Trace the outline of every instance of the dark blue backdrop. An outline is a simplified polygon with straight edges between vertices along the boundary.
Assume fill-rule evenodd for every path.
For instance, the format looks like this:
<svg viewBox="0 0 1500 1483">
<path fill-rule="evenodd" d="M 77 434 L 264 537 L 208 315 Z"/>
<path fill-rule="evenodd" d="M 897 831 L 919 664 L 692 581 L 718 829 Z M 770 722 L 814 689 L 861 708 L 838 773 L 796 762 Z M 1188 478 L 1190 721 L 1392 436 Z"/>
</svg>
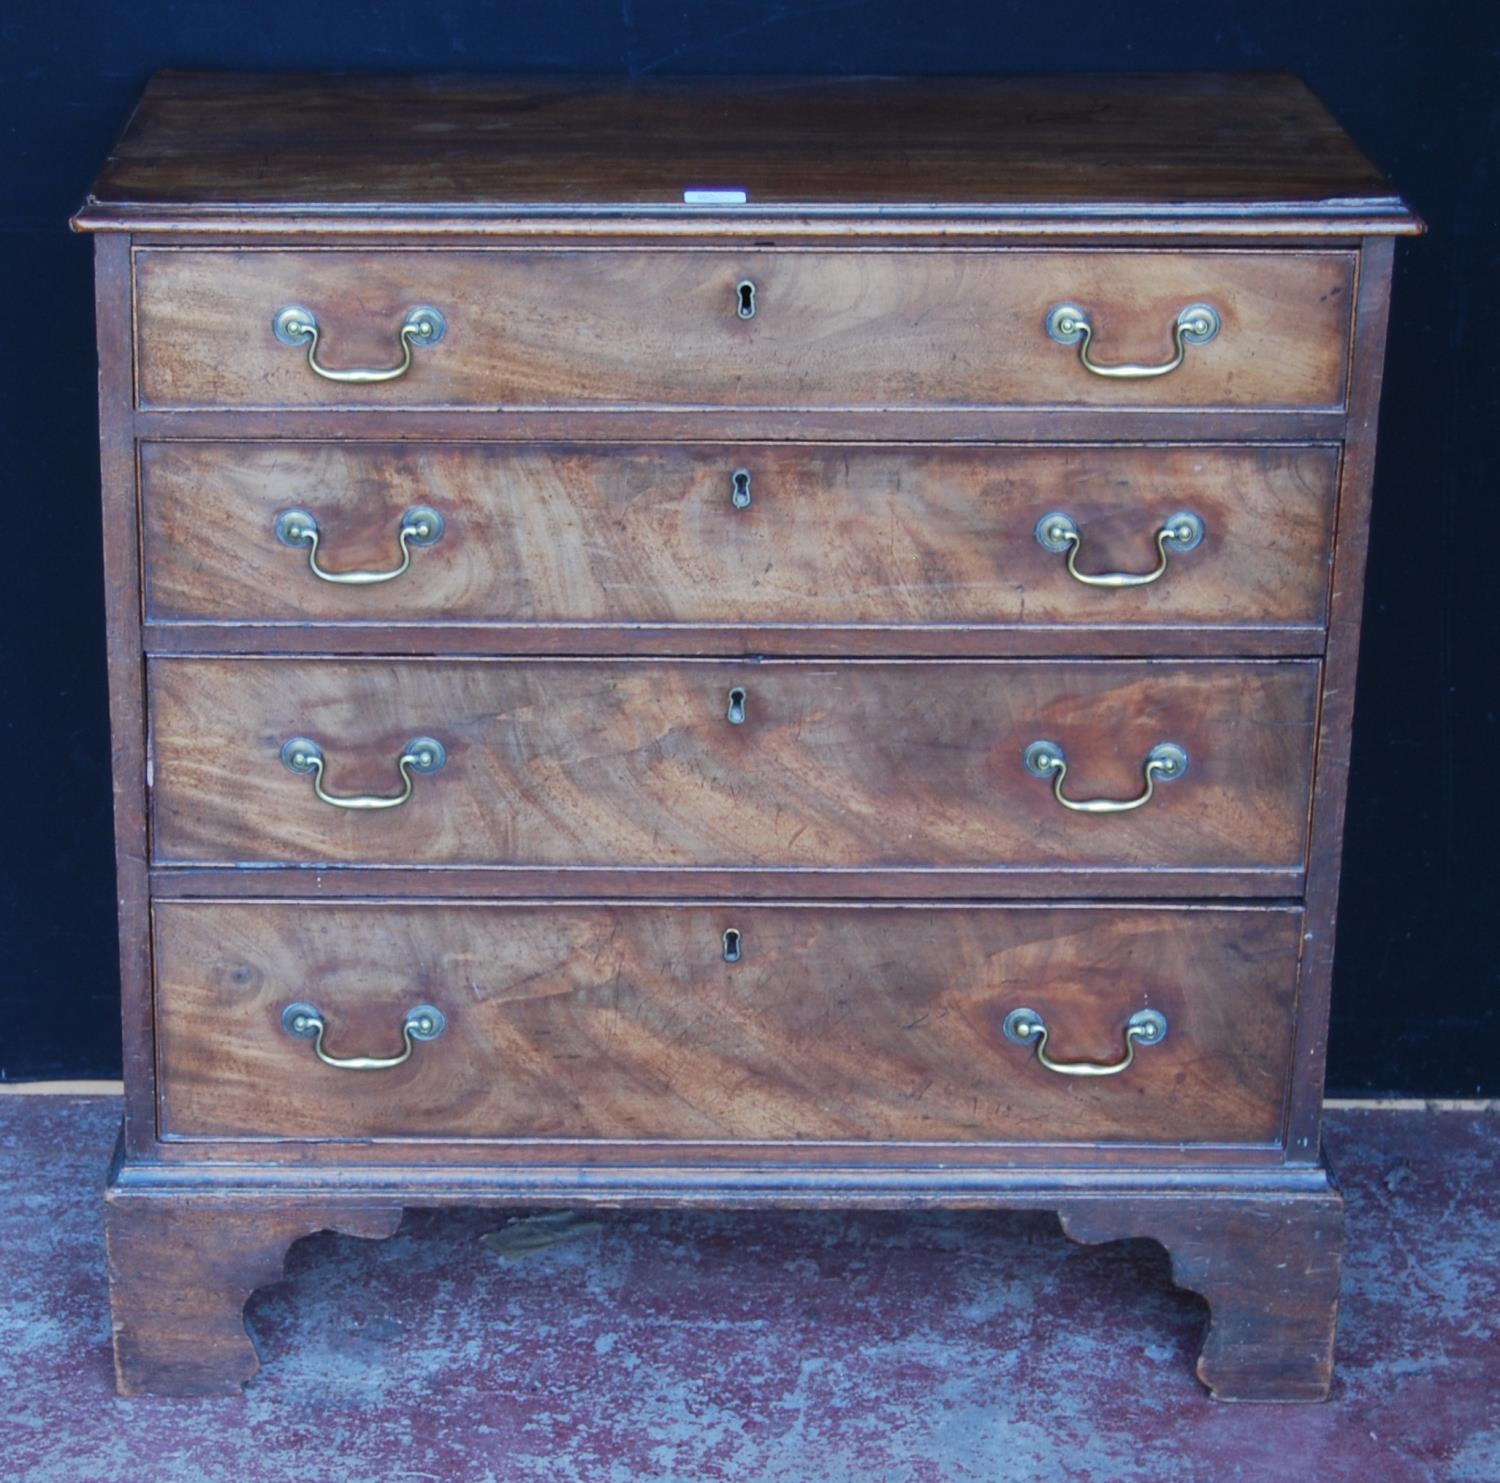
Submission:
<svg viewBox="0 0 1500 1483">
<path fill-rule="evenodd" d="M 1483 0 L 1217 0 L 1027 4 L 1014 0 L 815 0 L 811 3 L 544 0 L 515 4 L 261 0 L 252 7 L 181 0 L 12 0 L 0 21 L 0 112 L 8 181 L 0 211 L 0 282 L 6 290 L 0 436 L 6 480 L 3 581 L 4 869 L 0 906 L 0 1079 L 118 1074 L 118 1042 L 98 515 L 90 247 L 65 225 L 150 72 L 158 68 L 580 71 L 598 73 L 924 73 L 1099 70 L 1290 69 L 1302 75 L 1426 217 L 1432 235 L 1400 246 L 1358 712 L 1329 1079 L 1332 1088 L 1471 1095 L 1497 1089 L 1496 944 L 1492 930 L 1498 606 L 1489 585 L 1499 558 L 1490 470 L 1496 466 L 1500 200 L 1494 176 L 1500 103 L 1500 7 Z"/>
</svg>

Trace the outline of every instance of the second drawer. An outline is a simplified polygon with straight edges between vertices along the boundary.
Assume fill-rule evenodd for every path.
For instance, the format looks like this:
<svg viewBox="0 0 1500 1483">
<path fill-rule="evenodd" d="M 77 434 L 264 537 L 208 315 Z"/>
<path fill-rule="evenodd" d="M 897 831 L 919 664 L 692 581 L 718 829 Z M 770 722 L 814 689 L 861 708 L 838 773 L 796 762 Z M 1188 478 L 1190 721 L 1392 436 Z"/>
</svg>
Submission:
<svg viewBox="0 0 1500 1483">
<path fill-rule="evenodd" d="M 582 628 L 611 624 L 921 628 L 928 625 L 1279 627 L 1307 633 L 1323 623 L 1338 455 L 1333 446 L 1179 446 L 469 445 L 148 442 L 140 449 L 148 620 L 289 623 L 496 623 Z M 1044 528 L 1050 514 L 1072 523 L 1074 550 Z M 412 510 L 430 510 L 431 530 L 416 532 Z M 1173 519 L 1186 517 L 1192 534 L 1182 540 Z M 1100 585 L 1113 572 L 1138 585 Z"/>
<path fill-rule="evenodd" d="M 155 858 L 159 863 L 588 866 L 627 873 L 648 869 L 912 869 L 1301 870 L 1310 793 L 1318 668 L 1315 661 L 667 661 L 162 659 L 150 663 Z"/>
</svg>

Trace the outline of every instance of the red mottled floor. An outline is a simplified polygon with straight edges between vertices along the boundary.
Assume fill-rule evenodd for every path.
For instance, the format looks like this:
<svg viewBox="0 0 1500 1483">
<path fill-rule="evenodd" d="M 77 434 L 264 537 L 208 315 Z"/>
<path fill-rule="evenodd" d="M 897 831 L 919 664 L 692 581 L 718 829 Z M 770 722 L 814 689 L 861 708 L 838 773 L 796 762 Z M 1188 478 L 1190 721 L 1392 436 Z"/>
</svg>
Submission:
<svg viewBox="0 0 1500 1483">
<path fill-rule="evenodd" d="M 0 1097 L 0 1479 L 40 1483 L 464 1483 L 733 1480 L 737 1483 L 895 1483 L 1320 1479 L 1383 1483 L 1500 1481 L 1499 1116 L 1461 1112 L 1342 1112 L 1329 1116 L 1328 1145 L 1348 1198 L 1349 1226 L 1337 1387 L 1327 1406 L 1226 1406 L 1209 1401 L 1190 1373 L 1204 1306 L 1170 1286 L 1163 1252 L 1147 1241 L 1084 1249 L 1063 1239 L 1052 1217 L 1033 1214 L 611 1214 L 519 1224 L 493 1212 L 416 1213 L 384 1244 L 320 1235 L 292 1249 L 286 1280 L 256 1295 L 250 1310 L 267 1364 L 241 1400 L 118 1399 L 113 1393 L 98 1196 L 119 1110 L 112 1099 Z"/>
</svg>

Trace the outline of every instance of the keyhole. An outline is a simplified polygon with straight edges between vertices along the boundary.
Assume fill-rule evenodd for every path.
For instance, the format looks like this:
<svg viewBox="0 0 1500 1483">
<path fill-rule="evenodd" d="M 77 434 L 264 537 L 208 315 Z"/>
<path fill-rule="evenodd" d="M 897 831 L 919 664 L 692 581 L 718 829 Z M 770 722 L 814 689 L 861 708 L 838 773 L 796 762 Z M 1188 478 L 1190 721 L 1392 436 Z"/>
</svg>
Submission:
<svg viewBox="0 0 1500 1483">
<path fill-rule="evenodd" d="M 737 509 L 743 509 L 749 506 L 751 502 L 751 475 L 747 469 L 738 469 L 732 475 L 732 489 L 731 498 L 733 507 Z"/>
<path fill-rule="evenodd" d="M 723 932 L 723 957 L 726 962 L 734 963 L 740 961 L 742 954 L 742 942 L 740 930 L 729 928 Z"/>
<path fill-rule="evenodd" d="M 729 691 L 727 717 L 730 723 L 737 725 L 743 724 L 746 718 L 746 709 L 747 693 L 745 688 L 736 686 Z"/>
<path fill-rule="evenodd" d="M 756 310 L 756 288 L 754 283 L 747 279 L 740 282 L 736 287 L 737 303 L 737 311 L 740 318 L 747 320 L 754 317 Z"/>
</svg>

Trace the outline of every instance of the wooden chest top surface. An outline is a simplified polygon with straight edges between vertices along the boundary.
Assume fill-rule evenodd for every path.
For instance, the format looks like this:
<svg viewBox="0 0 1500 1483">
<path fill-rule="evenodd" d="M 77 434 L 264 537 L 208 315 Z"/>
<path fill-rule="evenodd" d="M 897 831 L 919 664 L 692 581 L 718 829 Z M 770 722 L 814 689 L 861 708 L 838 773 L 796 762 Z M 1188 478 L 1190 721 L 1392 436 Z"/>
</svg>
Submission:
<svg viewBox="0 0 1500 1483">
<path fill-rule="evenodd" d="M 724 213 L 723 204 L 686 202 L 685 191 L 741 191 L 743 215 L 974 217 L 1095 224 L 1114 214 L 1134 219 L 1138 232 L 1180 227 L 1185 219 L 1287 219 L 1302 230 L 1415 231 L 1417 219 L 1300 81 L 1277 73 L 929 79 L 584 79 L 163 72 L 154 79 L 75 222 L 81 229 L 108 229 L 201 216 L 315 225 L 330 219 L 606 214 L 627 219 Z"/>
</svg>

